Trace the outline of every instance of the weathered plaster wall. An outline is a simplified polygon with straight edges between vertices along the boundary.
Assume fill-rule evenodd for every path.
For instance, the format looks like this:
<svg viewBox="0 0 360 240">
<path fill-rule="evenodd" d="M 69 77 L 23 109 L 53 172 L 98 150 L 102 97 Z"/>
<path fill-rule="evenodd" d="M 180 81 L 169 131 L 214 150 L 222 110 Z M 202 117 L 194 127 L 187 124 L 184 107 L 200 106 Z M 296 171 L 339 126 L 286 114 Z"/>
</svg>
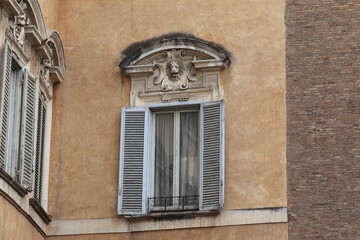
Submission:
<svg viewBox="0 0 360 240">
<path fill-rule="evenodd" d="M 100 240 L 105 238 L 108 240 L 154 240 L 152 239 L 163 240 L 169 239 L 176 240 L 188 239 L 207 240 L 220 240 L 224 239 L 229 240 L 236 240 L 240 239 L 253 240 L 287 240 L 287 224 L 267 224 L 265 225 L 253 225 L 239 226 L 221 227 L 211 228 L 195 229 L 179 230 L 163 231 L 143 232 L 128 234 L 85 235 L 75 236 L 69 236 L 49 237 L 48 240 Z"/>
<path fill-rule="evenodd" d="M 45 239 L 34 226 L 30 223 L 28 219 L 15 208 L 10 202 L 0 195 L 0 240 L 8 240 L 12 239 L 21 240 L 43 240 Z"/>
<path fill-rule="evenodd" d="M 58 21 L 59 13 L 59 0 L 38 0 L 40 4 L 41 8 L 43 14 L 47 29 L 53 29 L 57 30 Z"/>
<path fill-rule="evenodd" d="M 176 1 L 154 0 L 150 1 L 130 0 L 125 1 L 111 0 L 62 0 L 58 6 L 60 13 L 57 28 L 62 35 L 66 53 L 68 70 L 66 80 L 54 88 L 54 102 L 50 180 L 49 213 L 56 219 L 76 219 L 116 217 L 118 177 L 120 108 L 129 105 L 129 78 L 122 76 L 117 65 L 120 60 L 120 52 L 131 43 L 174 31 L 193 33 L 198 37 L 221 44 L 233 54 L 232 62 L 224 88 L 226 111 L 226 170 L 225 209 L 238 209 L 286 206 L 285 139 L 286 122 L 285 101 L 285 57 L 284 0 L 254 0 L 200 1 L 188 0 Z"/>
</svg>

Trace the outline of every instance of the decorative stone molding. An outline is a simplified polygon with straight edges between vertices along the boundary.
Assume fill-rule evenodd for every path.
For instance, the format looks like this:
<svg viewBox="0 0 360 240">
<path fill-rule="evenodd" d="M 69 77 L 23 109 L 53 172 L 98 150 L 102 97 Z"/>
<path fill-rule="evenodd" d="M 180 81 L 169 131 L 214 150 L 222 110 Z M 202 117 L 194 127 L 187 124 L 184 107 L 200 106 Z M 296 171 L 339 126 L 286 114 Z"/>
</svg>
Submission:
<svg viewBox="0 0 360 240">
<path fill-rule="evenodd" d="M 12 4 L 8 4 L 8 6 L 17 6 L 18 10 L 17 8 L 14 12 L 17 14 L 11 15 L 10 16 L 10 24 L 8 29 L 7 30 L 11 34 L 12 38 L 16 40 L 18 45 L 22 48 L 24 48 L 25 35 L 25 31 L 24 28 L 29 24 L 29 20 L 25 11 L 27 7 L 26 3 L 23 1 L 13 1 Z M 16 12 L 21 11 L 18 13 Z"/>
<path fill-rule="evenodd" d="M 26 8 L 30 11 L 27 11 L 28 18 L 30 19 L 30 25 L 34 25 L 36 27 L 43 38 L 46 38 L 48 34 L 46 28 L 45 22 L 44 19 L 39 2 L 37 1 L 39 0 L 23 0 L 28 6 L 28 8 Z"/>
<path fill-rule="evenodd" d="M 40 85 L 42 89 L 45 94 L 47 99 L 52 99 L 52 83 L 50 80 L 50 70 L 53 65 L 53 64 L 52 60 L 48 59 L 47 60 L 43 60 L 41 65 L 40 67 L 40 71 L 39 75 Z"/>
<path fill-rule="evenodd" d="M 40 46 L 36 47 L 37 53 L 42 60 L 46 59 L 50 59 L 51 58 L 53 54 L 51 48 L 45 43 L 47 42 L 43 42 Z"/>
<path fill-rule="evenodd" d="M 55 31 L 49 31 L 48 40 L 39 47 L 37 49 L 41 56 L 45 57 L 47 56 L 49 57 L 43 60 L 40 66 L 39 78 L 40 82 L 40 86 L 44 93 L 46 97 L 46 99 L 51 100 L 53 96 L 53 89 L 52 87 L 54 83 L 59 83 L 63 81 L 66 70 L 65 58 L 64 51 L 61 39 L 59 34 Z M 43 51 L 42 55 L 40 52 Z"/>
<path fill-rule="evenodd" d="M 19 43 L 22 47 L 24 45 L 25 33 L 24 29 L 27 24 L 28 24 L 28 20 L 24 11 L 19 15 L 14 17 L 14 25 L 13 34 L 15 38 Z"/>
<path fill-rule="evenodd" d="M 43 36 L 40 33 L 37 28 L 33 25 L 27 25 L 29 26 L 25 26 L 24 30 L 26 37 L 30 42 L 33 46 L 40 46 L 41 44 L 44 40 Z"/>
<path fill-rule="evenodd" d="M 29 48 L 25 45 L 20 45 L 19 41 L 14 38 L 13 31 L 9 30 L 11 29 L 6 29 L 5 34 L 7 40 L 8 40 L 12 47 L 14 52 L 15 52 L 19 55 L 20 59 L 26 62 L 30 61 L 30 48 Z"/>
<path fill-rule="evenodd" d="M 57 75 L 55 79 L 53 79 L 53 82 L 60 82 L 64 79 L 64 75 L 66 71 L 66 62 L 64 50 L 62 41 L 60 36 L 58 32 L 54 30 L 52 30 L 48 32 L 48 39 L 47 44 L 52 51 L 53 55 L 53 65 L 50 70 L 50 75 L 55 74 Z"/>
<path fill-rule="evenodd" d="M 230 65 L 230 57 L 226 50 L 214 44 L 192 37 L 184 37 L 175 36 L 170 38 L 156 40 L 147 44 L 142 48 L 135 50 L 123 59 L 119 65 L 123 72 L 131 77 L 131 90 L 130 105 L 140 107 L 149 103 L 162 102 L 173 102 L 193 100 L 215 101 L 223 98 L 220 77 L 220 70 Z"/>
<path fill-rule="evenodd" d="M 44 209 L 38 201 L 39 200 L 33 199 L 35 198 L 30 198 L 29 201 L 30 206 L 32 207 L 39 216 L 45 223 L 45 224 L 49 224 L 51 221 L 51 217 Z"/>
</svg>

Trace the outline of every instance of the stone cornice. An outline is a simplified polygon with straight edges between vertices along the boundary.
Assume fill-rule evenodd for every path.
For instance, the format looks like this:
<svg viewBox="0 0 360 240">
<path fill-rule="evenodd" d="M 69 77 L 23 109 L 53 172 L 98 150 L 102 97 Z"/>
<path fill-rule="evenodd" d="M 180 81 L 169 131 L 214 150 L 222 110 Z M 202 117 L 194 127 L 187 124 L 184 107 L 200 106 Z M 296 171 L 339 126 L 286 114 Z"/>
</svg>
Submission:
<svg viewBox="0 0 360 240">
<path fill-rule="evenodd" d="M 40 46 L 41 44 L 44 40 L 44 38 L 40 33 L 37 28 L 33 25 L 27 25 L 29 26 L 25 26 L 25 29 L 24 27 L 26 37 L 30 42 L 33 46 Z"/>
<path fill-rule="evenodd" d="M 0 6 L 3 6 L 8 10 L 10 14 L 15 15 L 19 15 L 23 10 L 19 4 L 14 0 L 0 0 Z"/>
</svg>

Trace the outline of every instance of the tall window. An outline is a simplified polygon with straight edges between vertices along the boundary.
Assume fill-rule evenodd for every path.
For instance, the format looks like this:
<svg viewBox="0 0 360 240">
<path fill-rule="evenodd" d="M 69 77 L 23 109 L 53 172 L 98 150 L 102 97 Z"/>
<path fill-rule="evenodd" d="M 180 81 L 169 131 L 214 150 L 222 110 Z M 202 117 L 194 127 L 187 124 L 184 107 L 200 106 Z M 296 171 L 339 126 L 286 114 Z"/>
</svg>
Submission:
<svg viewBox="0 0 360 240">
<path fill-rule="evenodd" d="M 7 124 L 8 128 L 7 135 L 8 142 L 7 147 L 6 170 L 8 173 L 18 181 L 20 181 L 20 143 L 21 122 L 22 114 L 22 102 L 23 85 L 24 73 L 19 65 L 13 58 L 11 61 L 11 73 L 9 91 L 9 100 L 8 105 L 9 117 L 7 120 Z"/>
<path fill-rule="evenodd" d="M 152 172 L 154 176 L 153 191 L 154 198 L 149 201 L 151 210 L 177 210 L 198 208 L 199 184 L 199 114 L 198 110 L 189 111 L 189 110 L 176 111 L 156 112 L 152 115 L 154 115 L 154 151 L 154 160 L 152 164 L 154 169 Z"/>
<path fill-rule="evenodd" d="M 0 141 L 0 168 L 4 170 L 27 190 L 31 192 L 32 178 L 32 166 L 34 146 L 34 140 L 36 89 L 36 81 L 26 69 L 22 68 L 15 54 L 13 54 L 9 45 L 5 44 L 4 57 L 2 72 L 1 92 L 0 111 L 0 124 L 1 128 Z"/>
</svg>

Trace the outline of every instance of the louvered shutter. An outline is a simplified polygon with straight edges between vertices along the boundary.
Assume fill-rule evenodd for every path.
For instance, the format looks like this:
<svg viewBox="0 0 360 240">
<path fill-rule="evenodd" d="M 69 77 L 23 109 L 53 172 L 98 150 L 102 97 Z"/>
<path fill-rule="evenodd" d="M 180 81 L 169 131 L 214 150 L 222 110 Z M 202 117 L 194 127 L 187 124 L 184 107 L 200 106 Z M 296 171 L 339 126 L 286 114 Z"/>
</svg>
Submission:
<svg viewBox="0 0 360 240">
<path fill-rule="evenodd" d="M 37 123 L 36 142 L 35 160 L 34 179 L 34 198 L 38 200 L 39 204 L 40 202 L 41 204 L 42 190 L 43 166 L 44 152 L 45 128 L 46 124 L 46 108 L 45 101 L 42 96 L 39 96 L 38 101 Z"/>
<path fill-rule="evenodd" d="M 31 191 L 32 181 L 33 162 L 34 150 L 34 140 L 35 114 L 36 86 L 36 82 L 34 78 L 26 71 L 24 84 L 23 87 L 23 94 L 22 111 L 21 124 L 20 147 L 21 185 L 29 191 Z"/>
<path fill-rule="evenodd" d="M 145 201 L 145 169 L 146 141 L 147 115 L 148 115 L 144 108 L 122 108 L 121 125 L 121 141 L 120 150 L 119 193 L 118 214 L 142 214 L 146 213 Z"/>
<path fill-rule="evenodd" d="M 201 158 L 200 167 L 200 211 L 211 210 L 216 210 L 222 208 L 224 203 L 224 104 L 222 100 L 217 102 L 201 103 L 201 141 L 200 160 Z"/>
<path fill-rule="evenodd" d="M 0 126 L 1 130 L 0 135 L 0 168 L 4 169 L 5 167 L 6 156 L 7 138 L 8 132 L 9 110 L 10 89 L 11 81 L 11 74 L 12 70 L 11 67 L 12 57 L 12 53 L 11 49 L 5 41 L 5 44 L 2 59 L 3 59 L 1 69 L 1 98 L 0 102 L 1 106 L 0 107 Z"/>
</svg>

